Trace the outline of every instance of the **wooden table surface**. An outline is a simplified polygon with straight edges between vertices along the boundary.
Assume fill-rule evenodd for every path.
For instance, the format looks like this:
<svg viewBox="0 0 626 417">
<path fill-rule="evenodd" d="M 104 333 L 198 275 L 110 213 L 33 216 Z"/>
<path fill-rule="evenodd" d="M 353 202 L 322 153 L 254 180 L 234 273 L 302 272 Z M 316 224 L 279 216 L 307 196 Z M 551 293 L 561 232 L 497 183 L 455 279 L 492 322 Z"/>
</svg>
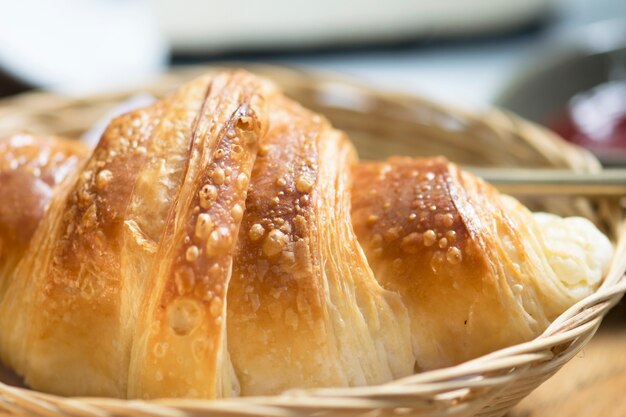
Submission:
<svg viewBox="0 0 626 417">
<path fill-rule="evenodd" d="M 510 412 L 506 417 L 626 417 L 626 302 L 623 302 L 610 313 L 598 332 L 582 351 L 549 380 L 532 393 Z"/>
</svg>

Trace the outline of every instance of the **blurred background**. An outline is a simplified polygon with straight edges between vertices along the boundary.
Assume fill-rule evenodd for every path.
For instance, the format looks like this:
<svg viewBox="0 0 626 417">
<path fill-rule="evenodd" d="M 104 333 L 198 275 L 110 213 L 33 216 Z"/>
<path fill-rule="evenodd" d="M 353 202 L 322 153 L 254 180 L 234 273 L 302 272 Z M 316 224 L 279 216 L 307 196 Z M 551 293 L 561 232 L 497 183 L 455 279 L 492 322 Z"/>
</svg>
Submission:
<svg viewBox="0 0 626 417">
<path fill-rule="evenodd" d="M 548 125 L 575 142 L 590 148 L 608 164 L 625 163 L 624 138 L 626 111 L 626 0 L 441 0 L 332 1 L 301 2 L 275 0 L 269 3 L 247 0 L 22 0 L 3 3 L 0 10 L 0 98 L 38 87 L 75 96 L 115 90 L 142 83 L 173 66 L 225 62 L 266 62 L 345 74 L 379 87 L 418 94 L 448 104 L 477 108 L 494 104 L 510 109 L 530 119 Z"/>
<path fill-rule="evenodd" d="M 444 103 L 474 109 L 497 105 L 554 129 L 569 140 L 591 149 L 606 165 L 626 165 L 626 0 L 384 0 L 318 0 L 314 2 L 223 0 L 24 0 L 2 2 L 0 9 L 0 98 L 35 89 L 76 96 L 109 92 L 146 83 L 172 67 L 225 62 L 268 63 L 342 74 L 378 87 L 416 94 Z M 622 330 L 601 333 L 584 353 L 517 408 L 511 416 L 625 416 L 626 366 L 624 307 L 607 319 Z M 611 369 L 606 364 L 606 355 L 611 355 Z M 609 404 L 598 414 L 598 404 Z"/>
</svg>

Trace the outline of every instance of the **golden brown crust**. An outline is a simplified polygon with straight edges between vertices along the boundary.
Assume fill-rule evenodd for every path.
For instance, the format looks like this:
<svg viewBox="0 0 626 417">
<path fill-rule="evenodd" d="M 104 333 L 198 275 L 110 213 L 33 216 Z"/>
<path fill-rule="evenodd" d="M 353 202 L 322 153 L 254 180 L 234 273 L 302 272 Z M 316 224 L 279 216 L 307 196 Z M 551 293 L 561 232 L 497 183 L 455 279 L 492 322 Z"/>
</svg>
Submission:
<svg viewBox="0 0 626 417">
<path fill-rule="evenodd" d="M 22 248 L 29 242 L 49 202 L 55 187 L 67 177 L 87 155 L 87 149 L 80 142 L 51 137 L 36 137 L 25 134 L 19 134 L 0 140 L 0 199 L 3 203 L 0 207 L 0 239 L 7 250 L 18 245 Z"/>
<path fill-rule="evenodd" d="M 225 255 L 234 251 L 234 237 L 221 246 L 223 235 L 197 237 L 194 230 L 202 214 L 210 215 L 216 231 L 236 236 L 246 197 L 246 185 L 237 179 L 250 174 L 256 153 L 256 143 L 268 124 L 264 101 L 278 94 L 274 86 L 242 71 L 201 78 L 180 89 L 174 96 L 116 119 L 110 124 L 89 161 L 66 188 L 55 195 L 54 210 L 42 223 L 15 272 L 15 284 L 8 289 L 11 301 L 0 306 L 4 331 L 0 345 L 3 358 L 25 377 L 26 382 L 41 389 L 62 394 L 151 397 L 169 395 L 214 397 L 231 393 L 230 366 L 225 349 L 225 303 L 216 307 L 225 297 L 232 259 Z M 200 303 L 205 327 L 202 339 L 193 345 L 180 334 L 189 325 L 185 303 L 188 299 Z M 183 264 L 198 276 L 193 292 L 187 294 L 187 282 L 180 283 Z M 187 353 L 197 355 L 200 362 L 188 362 L 189 367 L 180 366 L 176 359 Z M 215 202 L 204 190 L 207 183 L 220 188 Z M 169 343 L 170 352 L 165 360 L 158 354 Z M 198 246 L 198 254 L 191 252 L 187 236 Z M 199 381 L 187 379 L 191 366 Z M 19 321 L 28 317 L 29 325 Z"/>
<path fill-rule="evenodd" d="M 521 243 L 525 239 L 519 232 L 519 225 L 503 206 L 496 190 L 442 158 L 430 159 L 392 158 L 385 162 L 362 163 L 353 168 L 354 177 L 352 219 L 357 234 L 378 280 L 384 287 L 400 293 L 410 312 L 414 349 L 419 369 L 430 369 L 453 365 L 491 351 L 532 338 L 548 323 L 542 309 L 520 300 L 514 286 L 524 287 L 530 300 L 536 297 L 531 280 L 521 272 L 530 261 Z M 510 253 L 520 254 L 516 264 L 510 261 Z M 507 243 L 515 246 L 513 250 L 506 248 Z"/>
<path fill-rule="evenodd" d="M 84 386 L 87 393 L 91 390 L 110 396 L 122 396 L 126 376 L 128 339 L 121 336 L 122 319 L 119 308 L 124 288 L 119 278 L 121 255 L 121 244 L 126 207 L 130 201 L 133 185 L 131 179 L 135 177 L 147 159 L 146 146 L 159 122 L 164 106 L 162 102 L 157 106 L 124 115 L 111 122 L 92 156 L 83 169 L 62 210 L 63 216 L 46 239 L 53 243 L 50 263 L 37 273 L 36 284 L 41 289 L 37 297 L 37 307 L 43 311 L 33 322 L 29 356 L 31 361 L 40 360 L 24 375 L 26 382 L 35 386 L 51 383 L 47 372 L 53 372 L 49 364 L 63 363 L 78 380 L 83 372 L 76 365 L 91 360 L 99 371 L 100 378 Z M 116 345 L 89 346 L 103 340 L 118 340 Z M 63 394 L 67 394 L 68 385 L 57 388 Z M 83 334 L 78 341 L 74 334 Z"/>
<path fill-rule="evenodd" d="M 308 342 L 319 344 L 323 343 L 325 328 L 322 282 L 314 207 L 311 200 L 311 192 L 318 179 L 318 139 L 329 128 L 328 123 L 319 117 L 315 117 L 295 103 L 283 99 L 272 108 L 271 129 L 262 141 L 260 153 L 253 171 L 233 269 L 233 278 L 228 296 L 229 351 L 242 385 L 243 394 L 256 390 L 279 391 L 289 386 L 301 386 L 313 372 L 312 368 L 321 366 L 310 356 L 315 356 Z M 271 377 L 281 362 L 298 369 L 289 382 Z M 342 384 L 331 375 L 326 379 L 334 385 Z"/>
<path fill-rule="evenodd" d="M 349 176 L 347 167 L 357 159 L 354 150 L 343 134 L 333 130 L 327 121 L 286 99 L 280 99 L 271 106 L 271 129 L 261 142 L 261 151 L 253 172 L 228 295 L 229 351 L 240 382 L 243 395 L 274 394 L 293 387 L 350 386 L 382 382 L 411 372 L 412 366 L 406 312 L 392 294 L 387 294 L 375 281 L 351 229 L 349 219 Z M 342 249 L 333 246 L 338 242 Z"/>
<path fill-rule="evenodd" d="M 88 149 L 78 142 L 52 137 L 35 137 L 25 134 L 21 134 L 0 140 L 0 223 L 0 325 L 3 331 L 0 337 L 0 359 L 18 369 L 23 369 L 26 342 L 25 329 L 30 327 L 33 317 L 25 312 L 26 308 L 32 304 L 32 298 L 26 296 L 22 297 L 22 289 L 28 286 L 32 280 L 29 273 L 16 278 L 16 269 L 29 247 L 34 244 L 34 235 L 54 195 L 62 195 L 75 179 L 75 174 L 86 158 Z"/>
<path fill-rule="evenodd" d="M 57 186 L 73 171 L 80 165 L 87 155 L 87 148 L 77 141 L 72 141 L 54 137 L 35 137 L 24 133 L 0 139 L 0 210 L 0 300 L 2 300 L 7 277 L 18 259 L 22 257 L 44 213 Z"/>
<path fill-rule="evenodd" d="M 162 242 L 157 252 L 151 275 L 154 281 L 145 299 L 137 329 L 140 339 L 134 348 L 131 366 L 135 380 L 130 382 L 129 397 L 180 396 L 210 398 L 237 394 L 236 380 L 232 380 L 225 343 L 226 309 L 225 295 L 230 281 L 232 258 L 245 206 L 247 184 L 256 156 L 259 138 L 263 135 L 268 123 L 265 100 L 273 100 L 274 88 L 241 71 L 224 80 L 215 79 L 207 90 L 207 95 L 193 129 L 186 171 L 175 202 L 169 212 Z"/>
</svg>

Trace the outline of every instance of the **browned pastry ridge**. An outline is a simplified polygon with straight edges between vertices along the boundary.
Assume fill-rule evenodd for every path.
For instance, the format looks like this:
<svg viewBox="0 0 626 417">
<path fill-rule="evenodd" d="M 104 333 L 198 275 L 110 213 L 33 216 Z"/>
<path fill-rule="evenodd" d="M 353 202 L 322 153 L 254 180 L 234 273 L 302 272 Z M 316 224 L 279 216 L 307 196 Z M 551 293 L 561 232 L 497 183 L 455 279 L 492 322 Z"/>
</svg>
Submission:
<svg viewBox="0 0 626 417">
<path fill-rule="evenodd" d="M 37 138 L 27 135 L 16 135 L 0 142 L 0 302 L 8 284 L 7 276 L 24 254 L 34 233 L 55 190 L 66 177 L 78 168 L 89 152 L 80 142 L 51 137 L 41 137 Z"/>
<path fill-rule="evenodd" d="M 274 84 L 241 71 L 219 73 L 190 82 L 167 99 L 112 120 L 92 155 L 78 142 L 18 135 L 0 142 L 0 358 L 34 388 L 58 394 L 139 398 L 184 397 L 216 398 L 241 395 L 274 394 L 294 387 L 357 386 L 382 383 L 422 370 L 448 366 L 536 336 L 562 311 L 597 288 L 610 258 L 611 244 L 587 220 L 535 214 L 444 159 L 393 158 L 385 162 L 359 162 L 351 142 L 324 119 L 284 97 Z"/>
</svg>

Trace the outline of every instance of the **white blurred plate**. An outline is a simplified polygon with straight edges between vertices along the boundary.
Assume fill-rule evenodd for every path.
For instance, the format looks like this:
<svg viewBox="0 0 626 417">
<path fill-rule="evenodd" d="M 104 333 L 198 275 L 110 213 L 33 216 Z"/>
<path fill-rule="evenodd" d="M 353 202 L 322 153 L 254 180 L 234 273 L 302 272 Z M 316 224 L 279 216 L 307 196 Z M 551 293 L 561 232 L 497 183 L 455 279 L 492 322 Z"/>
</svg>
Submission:
<svg viewBox="0 0 626 417">
<path fill-rule="evenodd" d="M 0 11 L 0 69 L 25 84 L 71 94 L 91 94 L 112 89 L 122 89 L 146 80 L 162 70 L 167 58 L 167 50 L 159 32 L 148 0 L 21 0 L 3 2 Z"/>
<path fill-rule="evenodd" d="M 273 49 L 286 49 L 335 45 L 353 45 L 361 43 L 390 41 L 429 36 L 455 36 L 471 34 L 480 34 L 509 30 L 534 20 L 549 12 L 553 0 L 525 0 L 521 1 L 501 0 L 391 0 L 380 1 L 360 0 L 327 0 L 305 1 L 281 0 L 266 1 L 244 0 L 156 0 L 154 4 L 161 29 L 176 51 L 190 53 L 218 53 L 230 51 L 247 51 Z"/>
</svg>

